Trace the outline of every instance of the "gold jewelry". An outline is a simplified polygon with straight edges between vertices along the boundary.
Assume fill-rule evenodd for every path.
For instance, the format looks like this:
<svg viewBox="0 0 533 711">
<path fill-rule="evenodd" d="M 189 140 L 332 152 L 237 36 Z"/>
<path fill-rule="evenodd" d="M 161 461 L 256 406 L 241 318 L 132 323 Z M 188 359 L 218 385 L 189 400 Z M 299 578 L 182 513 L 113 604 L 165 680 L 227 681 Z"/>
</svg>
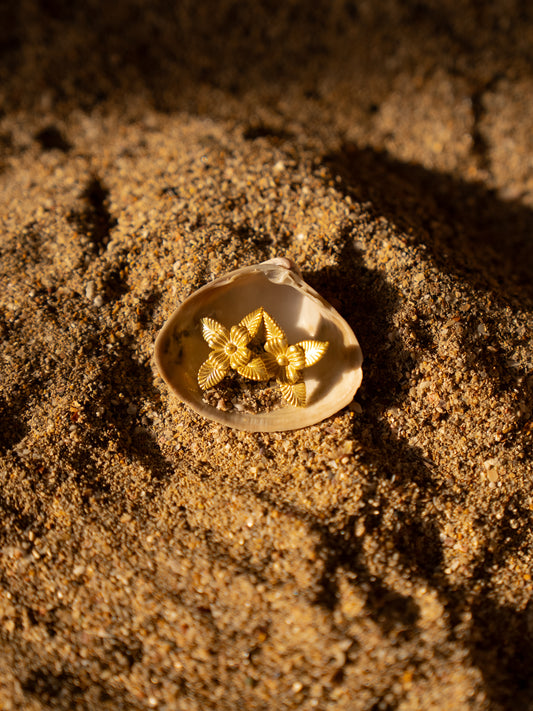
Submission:
<svg viewBox="0 0 533 711">
<path fill-rule="evenodd" d="M 205 390 L 219 383 L 231 369 L 252 380 L 260 381 L 275 377 L 284 399 L 291 405 L 299 407 L 306 407 L 306 390 L 301 371 L 319 361 L 327 351 L 329 343 L 313 340 L 302 341 L 294 345 L 289 345 L 285 333 L 272 317 L 262 307 L 258 307 L 229 330 L 212 318 L 206 317 L 201 320 L 203 337 L 212 349 L 207 359 L 200 367 L 197 378 L 201 389 Z M 263 321 L 265 329 L 264 353 L 255 356 L 248 345 L 257 334 Z"/>
<path fill-rule="evenodd" d="M 249 343 L 256 334 L 261 324 L 263 310 L 261 306 L 241 320 L 239 324 L 228 329 L 214 319 L 207 317 L 201 319 L 202 335 L 212 349 L 207 359 L 200 367 L 197 378 L 200 388 L 204 390 L 218 384 L 227 374 L 232 369 L 247 378 L 254 380 L 266 380 L 268 375 L 262 359 L 258 357 L 254 358 L 251 350 L 247 347 Z"/>
</svg>

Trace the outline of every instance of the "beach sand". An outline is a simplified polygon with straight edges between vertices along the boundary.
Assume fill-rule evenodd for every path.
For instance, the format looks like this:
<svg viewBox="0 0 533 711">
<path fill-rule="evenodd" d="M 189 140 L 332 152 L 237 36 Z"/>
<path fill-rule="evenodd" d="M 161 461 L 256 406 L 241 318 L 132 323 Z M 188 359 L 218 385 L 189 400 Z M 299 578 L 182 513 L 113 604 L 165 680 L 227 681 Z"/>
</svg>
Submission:
<svg viewBox="0 0 533 711">
<path fill-rule="evenodd" d="M 533 387 L 532 308 L 533 298 L 533 16 L 523 3 L 499 1 L 482 11 L 478 3 L 338 2 L 231 3 L 91 2 L 27 2 L 0 9 L 0 707 L 3 711 L 154 709 L 174 711 L 303 709 L 369 711 L 533 709 Z M 277 256 L 293 258 L 310 284 L 334 304 L 356 332 L 364 353 L 363 382 L 352 405 L 314 427 L 280 434 L 243 433 L 200 418 L 170 394 L 154 363 L 153 348 L 158 331 L 178 304 L 193 291 L 226 271 Z"/>
</svg>

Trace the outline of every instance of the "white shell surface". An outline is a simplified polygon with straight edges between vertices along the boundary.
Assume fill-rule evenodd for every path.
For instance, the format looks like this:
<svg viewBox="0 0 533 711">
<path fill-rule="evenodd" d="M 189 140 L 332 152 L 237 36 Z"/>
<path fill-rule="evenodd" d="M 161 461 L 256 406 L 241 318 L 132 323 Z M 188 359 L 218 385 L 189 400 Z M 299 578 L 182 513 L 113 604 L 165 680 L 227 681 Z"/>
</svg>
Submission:
<svg viewBox="0 0 533 711">
<path fill-rule="evenodd" d="M 155 346 L 155 358 L 159 371 L 169 387 L 180 399 L 202 416 L 240 430 L 268 432 L 297 429 L 317 423 L 339 411 L 351 401 L 362 380 L 362 352 L 354 333 L 348 324 L 336 310 L 305 282 L 288 259 L 277 258 L 259 264 L 238 269 L 209 283 L 193 293 L 172 314 L 158 335 Z M 248 413 L 235 410 L 222 411 L 203 402 L 203 392 L 197 383 L 197 372 L 211 350 L 202 337 L 201 322 L 202 317 L 211 317 L 229 328 L 261 305 L 272 316 L 284 331 L 290 344 L 309 339 L 329 342 L 328 351 L 319 362 L 303 371 L 307 392 L 307 406 L 303 408 L 288 406 L 266 413 Z"/>
</svg>

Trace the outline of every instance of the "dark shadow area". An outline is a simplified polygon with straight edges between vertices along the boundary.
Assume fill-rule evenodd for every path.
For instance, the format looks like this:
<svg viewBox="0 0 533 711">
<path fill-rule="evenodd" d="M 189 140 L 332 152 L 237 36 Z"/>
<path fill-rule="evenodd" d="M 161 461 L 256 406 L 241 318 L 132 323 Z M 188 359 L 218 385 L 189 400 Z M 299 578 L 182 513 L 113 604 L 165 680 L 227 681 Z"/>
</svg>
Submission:
<svg viewBox="0 0 533 711">
<path fill-rule="evenodd" d="M 355 535 L 354 529 L 357 522 L 361 520 L 368 522 L 372 515 L 371 508 L 363 504 L 359 514 L 350 516 L 340 525 L 328 523 L 286 501 L 276 493 L 263 490 L 253 493 L 262 502 L 286 515 L 301 521 L 320 537 L 317 552 L 323 563 L 323 573 L 318 581 L 314 599 L 315 603 L 331 612 L 336 609 L 339 599 L 337 572 L 341 569 L 347 573 L 357 587 L 366 594 L 365 606 L 369 615 L 380 627 L 385 635 L 400 636 L 404 639 L 411 638 L 418 633 L 417 623 L 419 618 L 418 604 L 409 596 L 400 594 L 389 587 L 382 579 L 370 572 L 364 559 L 363 538 Z"/>
<path fill-rule="evenodd" d="M 333 177 L 340 176 L 336 183 L 340 190 L 357 201 L 370 201 L 377 215 L 385 216 L 409 242 L 422 245 L 428 249 L 435 264 L 440 270 L 466 281 L 476 288 L 491 290 L 496 295 L 525 306 L 524 300 L 533 302 L 533 211 L 516 200 L 502 200 L 497 194 L 478 183 L 466 181 L 391 158 L 387 153 L 346 145 L 338 152 L 324 158 Z"/>
<path fill-rule="evenodd" d="M 361 520 L 371 525 L 372 514 L 365 505 L 359 516 L 350 516 L 341 528 L 330 527 L 313 520 L 310 527 L 320 535 L 321 541 L 320 549 L 321 555 L 326 554 L 324 561 L 324 571 L 318 583 L 318 591 L 315 599 L 316 603 L 331 611 L 337 606 L 339 594 L 337 580 L 337 571 L 341 569 L 350 574 L 357 580 L 357 586 L 366 593 L 366 607 L 369 615 L 381 628 L 386 636 L 400 634 L 404 640 L 417 634 L 417 623 L 419 616 L 418 606 L 410 596 L 400 594 L 393 590 L 375 575 L 371 575 L 362 559 L 363 555 L 362 549 L 363 539 L 356 536 L 354 531 L 356 523 Z"/>
<path fill-rule="evenodd" d="M 0 430 L 1 434 L 0 441 L 0 455 L 4 454 L 24 438 L 27 433 L 28 429 L 26 422 L 18 414 L 24 411 L 26 397 L 16 403 L 7 403 L 5 398 L 0 395 Z"/>
<path fill-rule="evenodd" d="M 65 702 L 71 704 L 85 693 L 90 684 L 89 678 L 82 679 L 80 674 L 59 673 L 47 667 L 40 667 L 32 670 L 28 670 L 21 684 L 22 690 L 26 693 L 55 708 L 66 708 Z"/>
<path fill-rule="evenodd" d="M 376 581 L 372 586 L 367 595 L 367 604 L 372 618 L 379 624 L 387 635 L 394 634 L 401 639 L 411 639 L 417 631 L 417 624 L 420 614 L 419 606 L 410 596 L 401 594 L 391 589 L 382 583 Z"/>
<path fill-rule="evenodd" d="M 106 302 L 115 301 L 119 299 L 128 292 L 127 273 L 127 258 L 125 254 L 118 254 L 113 256 L 113 262 L 105 264 L 102 269 L 102 283 Z"/>
<path fill-rule="evenodd" d="M 81 236 L 87 237 L 95 254 L 102 254 L 110 239 L 111 231 L 117 224 L 117 219 L 110 214 L 109 207 L 109 192 L 98 176 L 93 176 L 88 182 L 80 197 L 86 206 L 80 211 L 72 211 L 67 218 L 74 226 Z"/>
<path fill-rule="evenodd" d="M 238 95 L 252 89 L 277 93 L 290 84 L 299 83 L 305 97 L 321 98 L 320 76 L 335 76 L 348 67 L 352 75 L 393 75 L 400 68 L 410 71 L 424 63 L 430 71 L 439 66 L 460 75 L 473 76 L 475 85 L 485 84 L 484 76 L 531 66 L 530 28 L 533 23 L 532 5 L 519 0 L 510 7 L 504 2 L 491 3 L 489 8 L 472 0 L 457 5 L 450 0 L 440 3 L 381 1 L 371 7 L 353 0 L 332 4 L 328 0 L 279 2 L 265 0 L 253 3 L 184 0 L 176 4 L 161 0 L 121 0 L 112 4 L 97 0 L 74 4 L 58 0 L 32 0 L 24 3 L 4 3 L 0 15 L 0 73 L 8 104 L 15 106 L 38 106 L 43 92 L 51 91 L 50 99 L 56 108 L 71 101 L 87 111 L 109 98 L 124 102 L 132 94 L 150 98 L 156 109 L 172 111 L 183 107 L 186 92 L 199 84 L 213 85 Z M 399 64 L 387 60 L 397 56 Z"/>
<path fill-rule="evenodd" d="M 36 514 L 36 510 L 23 510 L 18 500 L 13 497 L 2 497 L 0 500 L 0 514 L 1 518 L 0 531 L 0 541 L 5 544 L 18 538 L 23 539 L 27 530 L 34 525 Z"/>
<path fill-rule="evenodd" d="M 500 519 L 493 524 L 494 531 L 489 548 L 485 550 L 479 561 L 476 573 L 476 578 L 482 578 L 485 571 L 504 564 L 509 555 L 527 551 L 527 535 L 533 528 L 533 512 L 520 498 L 518 494 L 514 494 L 506 503 L 505 508 Z"/>
<path fill-rule="evenodd" d="M 522 612 L 511 607 L 499 605 L 488 597 L 484 596 L 476 599 L 470 610 L 472 617 L 472 631 L 469 643 L 472 660 L 483 673 L 488 695 L 507 709 L 514 711 L 531 711 L 533 700 L 533 640 L 531 632 L 532 603 Z"/>
<path fill-rule="evenodd" d="M 49 125 L 41 130 L 35 135 L 35 139 L 39 142 L 43 150 L 47 151 L 56 149 L 62 152 L 67 153 L 72 147 L 57 127 L 53 125 Z"/>
<path fill-rule="evenodd" d="M 304 279 L 326 299 L 334 303 L 337 309 L 353 329 L 361 346 L 363 354 L 363 383 L 357 397 L 363 399 L 371 397 L 378 400 L 382 409 L 405 396 L 406 382 L 404 378 L 417 363 L 417 354 L 406 350 L 398 337 L 394 336 L 392 317 L 398 308 L 399 292 L 394 286 L 387 282 L 379 272 L 365 267 L 359 253 L 353 244 L 354 240 L 353 227 L 347 224 L 340 235 L 341 250 L 337 258 L 337 266 L 328 267 L 318 272 L 303 272 Z"/>
<path fill-rule="evenodd" d="M 494 535 L 487 547 L 481 552 L 473 578 L 486 586 L 486 591 L 475 595 L 469 609 L 472 616 L 471 634 L 469 644 L 472 660 L 482 670 L 489 695 L 507 708 L 519 711 L 529 711 L 533 702 L 533 636 L 532 632 L 533 608 L 531 600 L 525 609 L 515 609 L 511 606 L 498 604 L 491 595 L 490 570 L 503 565 L 510 556 L 529 553 L 529 533 L 533 524 L 533 515 L 515 495 L 508 500 L 502 517 L 495 526 Z M 455 612 L 452 605 L 458 606 L 462 591 L 455 590 L 449 596 L 451 613 Z"/>
<path fill-rule="evenodd" d="M 243 137 L 247 140 L 253 141 L 259 138 L 268 138 L 272 143 L 276 144 L 293 139 L 294 137 L 290 132 L 263 124 L 249 125 L 243 132 Z"/>
</svg>

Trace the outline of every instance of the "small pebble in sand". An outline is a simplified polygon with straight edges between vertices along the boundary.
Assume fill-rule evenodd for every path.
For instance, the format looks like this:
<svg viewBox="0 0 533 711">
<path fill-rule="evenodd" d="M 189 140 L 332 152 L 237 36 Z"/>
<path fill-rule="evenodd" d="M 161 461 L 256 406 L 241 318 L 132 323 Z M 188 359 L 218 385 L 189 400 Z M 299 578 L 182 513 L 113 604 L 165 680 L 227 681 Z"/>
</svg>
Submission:
<svg viewBox="0 0 533 711">
<path fill-rule="evenodd" d="M 486 476 L 489 482 L 494 483 L 498 481 L 499 477 L 499 460 L 495 458 L 489 458 L 484 463 L 484 468 L 486 472 Z"/>
<path fill-rule="evenodd" d="M 219 398 L 218 402 L 217 403 L 217 409 L 224 411 L 227 411 L 231 409 L 231 405 L 223 398 Z"/>
<path fill-rule="evenodd" d="M 95 285 L 94 281 L 91 280 L 86 283 L 85 290 L 85 295 L 88 300 L 93 300 L 95 295 Z"/>
<path fill-rule="evenodd" d="M 489 469 L 487 473 L 487 478 L 490 482 L 494 483 L 498 480 L 499 476 L 497 469 Z"/>
</svg>

